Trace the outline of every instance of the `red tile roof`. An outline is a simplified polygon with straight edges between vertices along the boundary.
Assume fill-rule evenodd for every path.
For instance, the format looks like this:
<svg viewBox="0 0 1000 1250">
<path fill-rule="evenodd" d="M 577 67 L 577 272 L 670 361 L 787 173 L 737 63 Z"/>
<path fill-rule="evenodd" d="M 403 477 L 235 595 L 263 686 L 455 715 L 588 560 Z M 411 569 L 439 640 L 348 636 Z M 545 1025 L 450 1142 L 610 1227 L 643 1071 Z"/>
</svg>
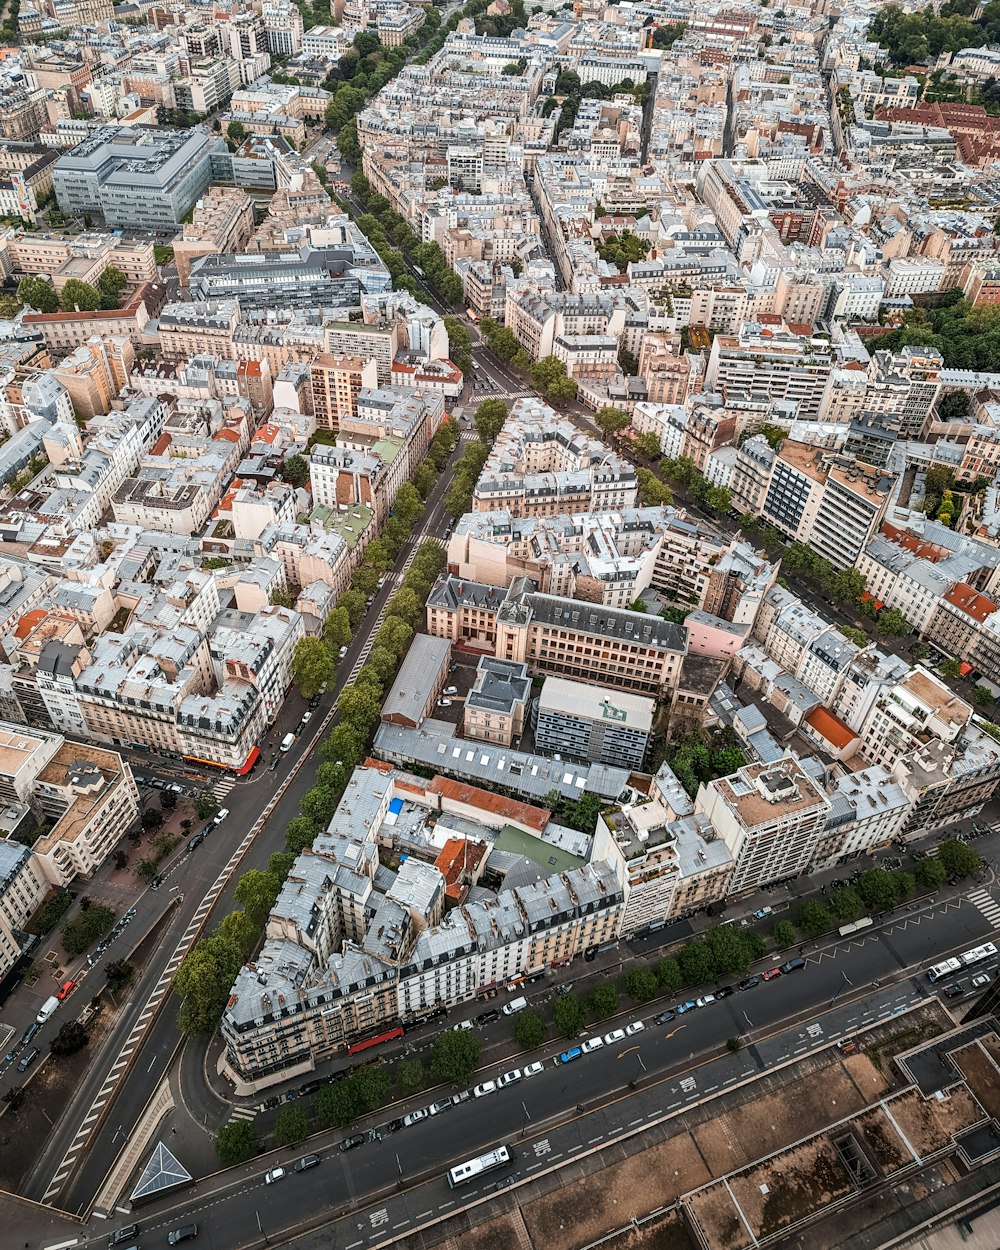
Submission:
<svg viewBox="0 0 1000 1250">
<path fill-rule="evenodd" d="M 971 586 L 963 582 L 958 582 L 947 591 L 944 597 L 947 602 L 970 617 L 978 623 L 982 623 L 997 610 L 997 605 L 991 600 Z"/>
<path fill-rule="evenodd" d="M 805 717 L 805 721 L 818 735 L 837 749 L 842 749 L 859 737 L 843 721 L 824 707 L 817 707 Z"/>
<path fill-rule="evenodd" d="M 552 813 L 549 809 L 536 807 L 516 800 L 506 798 L 484 789 L 436 775 L 428 787 L 428 791 L 436 791 L 444 798 L 469 805 L 541 832 L 549 822 Z"/>
</svg>

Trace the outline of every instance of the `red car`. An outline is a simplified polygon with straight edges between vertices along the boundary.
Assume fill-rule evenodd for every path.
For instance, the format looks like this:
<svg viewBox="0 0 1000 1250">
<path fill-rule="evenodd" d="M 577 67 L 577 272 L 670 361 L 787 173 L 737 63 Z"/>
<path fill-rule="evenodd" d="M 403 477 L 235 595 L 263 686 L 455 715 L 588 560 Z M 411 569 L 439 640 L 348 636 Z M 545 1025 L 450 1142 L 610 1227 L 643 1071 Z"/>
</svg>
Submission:
<svg viewBox="0 0 1000 1250">
<path fill-rule="evenodd" d="M 76 989 L 76 982 L 72 980 L 66 980 L 57 992 L 57 998 L 61 1001 L 66 999 Z"/>
<path fill-rule="evenodd" d="M 777 967 L 774 967 L 767 970 L 761 974 L 761 979 L 764 981 L 769 981 L 778 977 L 781 976 L 781 969 Z"/>
</svg>

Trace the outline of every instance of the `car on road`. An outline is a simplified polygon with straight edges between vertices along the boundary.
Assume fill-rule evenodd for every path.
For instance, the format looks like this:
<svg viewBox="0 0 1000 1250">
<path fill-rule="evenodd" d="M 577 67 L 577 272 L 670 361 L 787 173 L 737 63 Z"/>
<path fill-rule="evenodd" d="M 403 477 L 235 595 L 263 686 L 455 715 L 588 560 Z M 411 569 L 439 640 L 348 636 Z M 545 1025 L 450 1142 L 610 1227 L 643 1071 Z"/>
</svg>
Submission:
<svg viewBox="0 0 1000 1250">
<path fill-rule="evenodd" d="M 499 1180 L 494 1185 L 494 1190 L 501 1190 L 514 1184 L 520 1179 L 520 1172 L 514 1172 Z"/>
<path fill-rule="evenodd" d="M 443 693 L 444 695 L 449 696 L 458 694 L 458 686 L 451 685 L 444 688 Z"/>
<path fill-rule="evenodd" d="M 38 1048 L 33 1048 L 22 1055 L 17 1065 L 18 1072 L 24 1072 L 33 1064 L 39 1053 Z"/>
<path fill-rule="evenodd" d="M 700 997 L 696 1001 L 696 1007 L 701 1008 L 705 1007 L 716 1001 L 716 996 L 713 994 L 710 994 Z"/>
<path fill-rule="evenodd" d="M 452 700 L 448 698 L 443 698 L 438 700 L 437 706 L 444 708 L 452 706 Z"/>
<path fill-rule="evenodd" d="M 75 989 L 77 984 L 75 981 L 70 979 L 62 983 L 58 991 L 56 996 L 58 1000 L 63 1001 L 68 998 Z"/>
<path fill-rule="evenodd" d="M 139 1232 L 139 1224 L 131 1224 L 115 1231 L 108 1237 L 108 1244 L 109 1250 L 134 1238 Z"/>
<path fill-rule="evenodd" d="M 298 728 L 300 732 L 309 724 L 312 718 L 312 712 L 308 710 L 303 715 L 300 720 Z"/>
<path fill-rule="evenodd" d="M 497 1085 L 499 1089 L 515 1083 L 521 1080 L 523 1075 L 520 1069 L 514 1069 L 497 1078 Z"/>
<path fill-rule="evenodd" d="M 172 1246 L 198 1237 L 198 1225 L 193 1223 L 187 1225 L 181 1226 L 170 1231 L 167 1237 L 168 1245 Z"/>
<path fill-rule="evenodd" d="M 740 991 L 745 991 L 758 986 L 761 982 L 760 977 L 755 975 L 751 975 L 738 983 L 737 988 Z"/>
<path fill-rule="evenodd" d="M 313 1168 L 319 1165 L 321 1161 L 320 1156 L 313 1154 L 308 1154 L 295 1161 L 292 1169 L 296 1172 L 302 1172 Z"/>
<path fill-rule="evenodd" d="M 643 1021 L 639 1020 L 628 1024 L 625 1029 L 625 1034 L 628 1036 L 632 1036 L 644 1030 L 646 1026 Z"/>
<path fill-rule="evenodd" d="M 535 1062 L 526 1066 L 522 1071 L 522 1076 L 525 1078 L 529 1078 L 544 1071 L 544 1064 L 541 1062 Z"/>
<path fill-rule="evenodd" d="M 338 659 L 342 659 L 346 656 L 348 649 L 348 645 L 343 645 L 339 648 L 338 655 Z"/>
<path fill-rule="evenodd" d="M 769 968 L 761 974 L 762 981 L 770 981 L 782 975 L 781 969 L 777 967 Z"/>
<path fill-rule="evenodd" d="M 581 1044 L 581 1049 L 584 1054 L 588 1054 L 600 1048 L 604 1045 L 604 1038 L 600 1036 L 596 1036 L 588 1039 Z"/>
<path fill-rule="evenodd" d="M 683 1015 L 690 1011 L 695 1010 L 697 1003 L 691 999 L 677 1005 L 676 1012 L 679 1015 Z"/>
<path fill-rule="evenodd" d="M 386 1131 L 391 1134 L 397 1132 L 404 1127 L 404 1118 L 397 1118 L 392 1120 L 391 1120 L 384 1126 Z"/>
<path fill-rule="evenodd" d="M 451 1108 L 453 1104 L 450 1097 L 439 1101 L 431 1105 L 429 1109 L 431 1117 L 437 1115 Z"/>
<path fill-rule="evenodd" d="M 462 1020 L 452 1026 L 452 1031 L 470 1030 L 474 1027 L 472 1021 L 468 1020 Z"/>
<path fill-rule="evenodd" d="M 492 1023 L 500 1019 L 500 1012 L 494 1009 L 491 1009 L 475 1017 L 475 1024 L 482 1026 Z"/>
<path fill-rule="evenodd" d="M 663 1025 L 672 1022 L 676 1017 L 676 1013 L 670 1010 L 666 1010 L 657 1014 L 654 1018 L 654 1023 L 657 1025 Z"/>
<path fill-rule="evenodd" d="M 945 987 L 943 991 L 945 997 L 949 998 L 953 998 L 961 996 L 967 992 L 967 988 L 965 982 L 959 982 Z"/>
<path fill-rule="evenodd" d="M 484 1097 L 497 1091 L 497 1082 L 493 1080 L 489 1080 L 478 1085 L 473 1089 L 473 1094 L 474 1098 Z"/>
<path fill-rule="evenodd" d="M 286 1177 L 287 1173 L 285 1167 L 278 1166 L 265 1173 L 265 1183 L 270 1184 L 278 1182 Z"/>
<path fill-rule="evenodd" d="M 417 1109 L 403 1117 L 403 1122 L 404 1126 L 410 1126 L 428 1118 L 430 1113 L 428 1108 Z"/>
<path fill-rule="evenodd" d="M 560 996 L 570 992 L 570 986 L 568 985 L 560 984 L 555 987 L 555 995 Z"/>
<path fill-rule="evenodd" d="M 25 1031 L 22 1035 L 19 1043 L 23 1046 L 29 1044 L 43 1026 L 36 1019 Z"/>
<path fill-rule="evenodd" d="M 981 989 L 991 983 L 991 978 L 989 974 L 981 973 L 972 978 L 970 983 L 972 990 Z"/>
<path fill-rule="evenodd" d="M 578 1059 L 584 1053 L 582 1047 L 575 1047 L 566 1051 L 555 1057 L 554 1061 L 556 1065 L 564 1065 Z"/>
<path fill-rule="evenodd" d="M 610 1032 L 604 1036 L 603 1043 L 607 1045 L 612 1045 L 625 1039 L 626 1033 L 624 1028 L 620 1028 Z"/>
<path fill-rule="evenodd" d="M 756 910 L 753 915 L 754 919 L 760 920 L 764 919 L 773 914 L 773 910 L 769 905 Z"/>
<path fill-rule="evenodd" d="M 187 845 L 187 852 L 191 853 L 204 841 L 206 836 L 204 832 L 200 832 L 189 839 Z"/>
<path fill-rule="evenodd" d="M 213 818 L 212 823 L 217 826 L 229 816 L 229 808 L 222 807 Z"/>
<path fill-rule="evenodd" d="M 282 1101 L 282 1096 L 273 1096 L 263 1101 L 261 1105 L 263 1110 L 269 1110 L 274 1109 L 281 1105 Z"/>
<path fill-rule="evenodd" d="M 453 1095 L 451 1101 L 453 1105 L 459 1105 L 470 1100 L 471 1096 L 471 1092 L 468 1090 L 463 1090 Z"/>
<path fill-rule="evenodd" d="M 341 1142 L 339 1148 L 341 1152 L 348 1152 L 361 1146 L 365 1143 L 365 1138 L 363 1134 L 356 1134 L 348 1137 Z"/>
</svg>

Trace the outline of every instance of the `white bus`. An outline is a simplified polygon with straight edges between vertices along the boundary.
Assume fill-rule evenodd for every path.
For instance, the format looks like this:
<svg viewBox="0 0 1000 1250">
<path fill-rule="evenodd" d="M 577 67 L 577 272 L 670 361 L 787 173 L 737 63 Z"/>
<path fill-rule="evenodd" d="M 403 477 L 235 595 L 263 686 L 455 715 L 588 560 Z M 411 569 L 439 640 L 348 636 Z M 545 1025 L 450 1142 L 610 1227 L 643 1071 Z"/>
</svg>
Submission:
<svg viewBox="0 0 1000 1250">
<path fill-rule="evenodd" d="M 990 959 L 997 956 L 997 948 L 994 943 L 989 942 L 932 966 L 927 973 L 928 978 L 932 983 L 942 978 Z"/>
<path fill-rule="evenodd" d="M 496 1149 L 450 1169 L 447 1175 L 448 1184 L 453 1188 L 474 1181 L 484 1174 L 510 1166 L 513 1161 L 513 1151 L 507 1146 L 501 1146 Z"/>
</svg>

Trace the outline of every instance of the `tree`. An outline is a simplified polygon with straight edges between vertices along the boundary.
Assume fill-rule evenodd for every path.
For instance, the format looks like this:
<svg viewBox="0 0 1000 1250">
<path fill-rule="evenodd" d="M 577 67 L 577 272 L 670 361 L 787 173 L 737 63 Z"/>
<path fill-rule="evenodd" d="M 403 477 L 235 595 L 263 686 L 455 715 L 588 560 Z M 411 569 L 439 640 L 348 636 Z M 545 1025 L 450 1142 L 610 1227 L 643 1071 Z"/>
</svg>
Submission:
<svg viewBox="0 0 1000 1250">
<path fill-rule="evenodd" d="M 364 746 L 364 740 L 354 727 L 346 722 L 341 722 L 331 732 L 320 746 L 320 753 L 325 760 L 335 762 L 340 761 L 345 768 L 353 769 L 360 759 Z"/>
<path fill-rule="evenodd" d="M 894 636 L 903 636 L 909 634 L 913 628 L 909 622 L 897 608 L 882 608 L 878 616 L 876 627 L 876 632 L 879 637 Z"/>
<path fill-rule="evenodd" d="M 733 925 L 718 925 L 709 930 L 705 938 L 715 964 L 717 974 L 744 974 L 753 958 L 741 932 Z"/>
<path fill-rule="evenodd" d="M 938 670 L 942 677 L 952 680 L 960 678 L 962 674 L 962 664 L 958 659 L 950 658 L 941 663 Z"/>
<path fill-rule="evenodd" d="M 899 884 L 892 873 L 885 869 L 876 868 L 862 874 L 856 884 L 857 893 L 868 909 L 876 911 L 884 911 L 894 907 L 899 900 Z"/>
<path fill-rule="evenodd" d="M 352 589 L 359 591 L 366 597 L 373 594 L 378 586 L 380 572 L 363 562 L 354 572 L 351 583 Z"/>
<path fill-rule="evenodd" d="M 148 808 L 142 812 L 140 820 L 143 830 L 148 832 L 156 829 L 162 826 L 164 818 L 160 808 Z"/>
<path fill-rule="evenodd" d="M 215 1147 L 218 1160 L 225 1166 L 232 1166 L 245 1162 L 256 1155 L 260 1148 L 257 1131 L 252 1121 L 241 1119 L 234 1119 L 223 1125 L 216 1136 Z"/>
<path fill-rule="evenodd" d="M 113 861 L 115 870 L 120 871 L 127 867 L 128 863 L 128 854 L 124 849 L 120 848 L 115 851 Z"/>
<path fill-rule="evenodd" d="M 798 927 L 809 937 L 816 938 L 829 931 L 833 926 L 833 918 L 830 912 L 823 904 L 811 899 L 805 901 L 799 909 L 797 920 Z"/>
<path fill-rule="evenodd" d="M 160 797 L 160 804 L 162 809 L 169 812 L 175 810 L 178 801 L 177 794 L 173 791 L 168 789 L 163 791 Z"/>
<path fill-rule="evenodd" d="M 592 990 L 587 999 L 587 1007 L 592 1017 L 596 1020 L 604 1020 L 615 1014 L 618 1010 L 619 1002 L 617 990 L 611 981 L 602 981 Z"/>
<path fill-rule="evenodd" d="M 234 892 L 234 897 L 258 927 L 262 927 L 276 901 L 282 885 L 282 878 L 277 874 L 250 868 L 238 879 Z"/>
<path fill-rule="evenodd" d="M 356 627 L 363 618 L 367 610 L 367 603 L 365 594 L 358 590 L 350 589 L 342 594 L 338 601 L 338 608 L 343 608 L 347 613 L 352 629 Z"/>
<path fill-rule="evenodd" d="M 595 416 L 595 422 L 606 439 L 627 428 L 631 423 L 631 417 L 629 413 L 612 406 L 604 406 L 598 410 Z"/>
<path fill-rule="evenodd" d="M 128 280 L 125 274 L 114 265 L 108 265 L 98 278 L 98 290 L 101 300 L 101 308 L 108 310 L 120 308 L 123 294 L 128 285 Z"/>
<path fill-rule="evenodd" d="M 119 959 L 108 963 L 105 967 L 105 972 L 108 988 L 113 992 L 119 991 L 132 980 L 134 973 L 133 965 L 125 959 Z"/>
<path fill-rule="evenodd" d="M 956 839 L 950 839 L 943 842 L 939 845 L 937 858 L 948 874 L 955 877 L 965 877 L 975 874 L 980 868 L 980 857 L 972 848 Z"/>
<path fill-rule="evenodd" d="M 295 855 L 299 854 L 313 843 L 317 832 L 317 827 L 313 821 L 307 817 L 301 815 L 290 820 L 286 828 L 284 840 L 287 850 Z"/>
<path fill-rule="evenodd" d="M 79 1020 L 69 1020 L 62 1025 L 50 1044 L 51 1054 L 58 1056 L 67 1056 L 75 1053 L 84 1048 L 88 1043 L 88 1034 Z"/>
<path fill-rule="evenodd" d="M 116 919 L 115 911 L 105 905 L 94 905 L 81 912 L 72 920 L 65 925 L 62 931 L 62 942 L 67 954 L 72 957 L 82 955 L 91 945 L 102 937 L 110 930 Z"/>
<path fill-rule="evenodd" d="M 227 136 L 238 147 L 245 141 L 247 134 L 245 126 L 239 120 L 233 120 L 228 123 L 227 128 Z"/>
<path fill-rule="evenodd" d="M 282 477 L 285 482 L 297 488 L 304 487 L 310 480 L 309 464 L 303 456 L 296 453 L 285 459 L 282 468 Z"/>
<path fill-rule="evenodd" d="M 214 818 L 220 809 L 220 802 L 212 791 L 203 790 L 196 795 L 194 801 L 195 812 L 199 819 L 206 820 Z"/>
<path fill-rule="evenodd" d="M 715 979 L 717 974 L 716 963 L 711 949 L 705 940 L 695 939 L 685 943 L 678 956 L 678 962 L 685 985 L 698 985 Z"/>
<path fill-rule="evenodd" d="M 636 435 L 634 440 L 637 448 L 642 454 L 651 459 L 657 459 L 662 453 L 662 449 L 660 441 L 656 434 L 651 431 L 646 431 Z"/>
<path fill-rule="evenodd" d="M 639 466 L 636 470 L 639 497 L 642 507 L 657 507 L 672 506 L 674 499 L 673 491 L 649 470 Z"/>
<path fill-rule="evenodd" d="M 301 696 L 309 701 L 334 677 L 335 663 L 329 647 L 319 638 L 304 636 L 297 641 L 293 655 L 291 669 L 292 678 Z"/>
<path fill-rule="evenodd" d="M 923 858 L 916 864 L 915 875 L 917 881 L 924 889 L 935 890 L 945 883 L 948 877 L 948 871 L 938 858 Z"/>
<path fill-rule="evenodd" d="M 430 1070 L 433 1078 L 438 1081 L 466 1085 L 471 1081 L 479 1061 L 481 1049 L 480 1039 L 473 1030 L 450 1030 L 438 1036 L 433 1045 Z"/>
<path fill-rule="evenodd" d="M 210 1035 L 217 1027 L 229 996 L 230 987 L 244 960 L 243 952 L 235 942 L 224 934 L 215 933 L 197 943 L 183 960 L 174 976 L 173 987 L 183 999 L 178 1019 L 181 1030 L 188 1035 Z"/>
<path fill-rule="evenodd" d="M 572 394 L 567 398 L 575 398 L 576 388 L 576 383 L 567 377 L 564 363 L 555 357 L 550 355 L 539 360 L 532 365 L 529 372 L 533 386 L 546 398 L 555 398 L 554 392 L 559 391 L 561 382 L 569 381 L 572 385 Z M 561 398 L 567 397 L 563 394 Z"/>
<path fill-rule="evenodd" d="M 319 1092 L 316 1102 L 317 1113 L 324 1124 L 328 1127 L 347 1127 L 356 1119 L 359 1112 L 356 1087 L 352 1079 L 344 1079 L 327 1085 Z"/>
<path fill-rule="evenodd" d="M 270 593 L 269 598 L 269 602 L 272 606 L 276 606 L 286 608 L 292 608 L 294 605 L 294 597 L 288 590 L 281 587 L 275 587 Z"/>
<path fill-rule="evenodd" d="M 778 949 L 787 949 L 795 944 L 797 935 L 793 924 L 786 920 L 776 922 L 771 930 L 771 937 Z"/>
<path fill-rule="evenodd" d="M 274 1134 L 276 1144 L 281 1147 L 288 1147 L 298 1143 L 308 1136 L 310 1128 L 310 1118 L 304 1106 L 300 1103 L 283 1107 L 278 1112 L 275 1123 Z"/>
<path fill-rule="evenodd" d="M 972 691 L 971 700 L 974 706 L 982 710 L 991 707 L 994 702 L 994 698 L 993 694 L 989 688 L 983 685 L 976 685 Z"/>
<path fill-rule="evenodd" d="M 546 1029 L 541 1017 L 534 1011 L 522 1011 L 516 1016 L 513 1032 L 515 1042 L 524 1050 L 534 1049 L 543 1044 L 546 1037 Z"/>
<path fill-rule="evenodd" d="M 668 995 L 676 993 L 683 986 L 683 979 L 679 965 L 676 959 L 668 956 L 661 959 L 656 966 L 656 979 L 661 992 Z"/>
<path fill-rule="evenodd" d="M 419 1092 L 426 1086 L 427 1072 L 421 1060 L 411 1059 L 402 1062 L 396 1066 L 394 1074 L 400 1089 L 404 1096 L 411 1095 Z"/>
<path fill-rule="evenodd" d="M 647 968 L 633 969 L 624 975 L 623 984 L 625 992 L 638 1003 L 645 1003 L 651 1000 L 657 995 L 659 988 L 658 979 L 655 973 Z"/>
<path fill-rule="evenodd" d="M 332 652 L 338 652 L 340 648 L 349 644 L 352 638 L 352 632 L 350 618 L 345 608 L 338 605 L 327 616 L 324 622 L 323 640 Z"/>
<path fill-rule="evenodd" d="M 502 429 L 509 415 L 506 405 L 501 399 L 488 399 L 478 405 L 475 415 L 475 423 L 478 436 L 485 444 L 492 444 Z"/>
<path fill-rule="evenodd" d="M 17 289 L 17 297 L 25 305 L 36 310 L 41 313 L 53 313 L 59 310 L 59 298 L 48 279 L 40 275 L 36 276 L 26 276 L 20 280 Z"/>
<path fill-rule="evenodd" d="M 832 890 L 827 899 L 827 905 L 829 910 L 839 924 L 846 924 L 855 922 L 864 914 L 865 906 L 861 897 L 855 889 L 848 887 Z"/>
<path fill-rule="evenodd" d="M 423 499 L 427 499 L 436 481 L 437 476 L 433 464 L 428 461 L 424 461 L 414 470 L 413 483 Z"/>
<path fill-rule="evenodd" d="M 381 710 L 381 700 L 378 693 L 363 685 L 357 684 L 343 688 L 338 699 L 338 707 L 344 720 L 354 728 L 363 739 L 367 739 L 370 730 L 379 718 Z"/>
<path fill-rule="evenodd" d="M 866 646 L 869 640 L 867 635 L 863 630 L 847 625 L 840 625 L 838 628 L 842 635 L 857 646 L 862 647 Z"/>
<path fill-rule="evenodd" d="M 59 299 L 60 307 L 64 312 L 83 311 L 94 311 L 101 308 L 101 294 L 95 287 L 78 279 L 69 279 L 62 289 Z"/>
<path fill-rule="evenodd" d="M 378 1108 L 389 1091 L 390 1079 L 386 1071 L 375 1064 L 371 1063 L 355 1068 L 351 1075 L 350 1080 L 353 1085 L 359 1114 L 366 1114 Z"/>
<path fill-rule="evenodd" d="M 558 1030 L 567 1038 L 572 1039 L 579 1033 L 586 1023 L 586 1011 L 582 1002 L 576 995 L 569 993 L 557 998 L 553 1006 L 553 1019 Z"/>
</svg>

